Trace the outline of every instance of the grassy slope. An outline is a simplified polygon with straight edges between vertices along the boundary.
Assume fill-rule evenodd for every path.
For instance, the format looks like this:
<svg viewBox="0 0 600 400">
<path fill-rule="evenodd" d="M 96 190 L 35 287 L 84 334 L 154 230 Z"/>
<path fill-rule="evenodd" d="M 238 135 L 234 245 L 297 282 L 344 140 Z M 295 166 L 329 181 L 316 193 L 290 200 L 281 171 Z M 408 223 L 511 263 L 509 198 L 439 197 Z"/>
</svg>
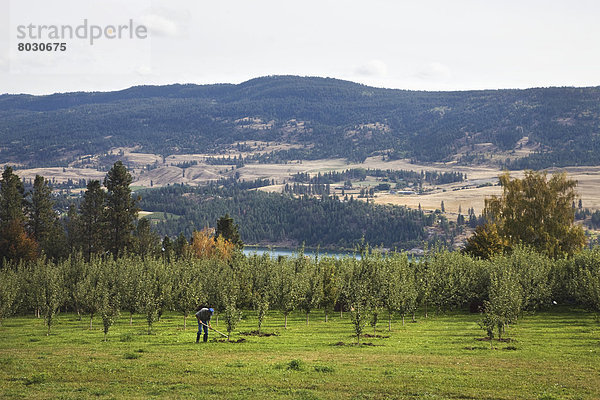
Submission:
<svg viewBox="0 0 600 400">
<path fill-rule="evenodd" d="M 102 341 L 101 320 L 95 320 L 94 330 L 89 330 L 89 320 L 77 321 L 73 314 L 62 315 L 50 336 L 46 337 L 42 321 L 28 317 L 10 318 L 0 328 L 0 398 L 147 398 L 152 396 L 183 398 L 333 398 L 518 399 L 600 399 L 600 326 L 589 313 L 561 309 L 555 312 L 528 316 L 510 329 L 509 335 L 516 343 L 495 343 L 496 351 L 489 350 L 489 343 L 476 341 L 483 333 L 477 325 L 478 315 L 458 314 L 431 317 L 403 327 L 396 320 L 390 338 L 363 339 L 381 346 L 333 346 L 337 341 L 352 342 L 350 322 L 347 313 L 341 321 L 337 314 L 325 325 L 320 312 L 314 312 L 308 329 L 301 314 L 291 316 L 288 330 L 281 329 L 282 319 L 275 311 L 268 316 L 263 331 L 281 333 L 272 337 L 247 337 L 247 342 L 234 344 L 214 342 L 195 344 L 194 320 L 185 332 L 181 315 L 170 313 L 155 325 L 155 334 L 147 336 L 143 317 L 134 318 L 134 326 L 129 328 L 127 316 L 123 316 L 112 329 L 107 343 Z M 256 320 L 249 312 L 238 331 L 255 330 Z M 287 369 L 291 360 L 301 360 L 302 370 Z M 383 322 L 377 334 L 387 335 L 387 322 Z"/>
</svg>

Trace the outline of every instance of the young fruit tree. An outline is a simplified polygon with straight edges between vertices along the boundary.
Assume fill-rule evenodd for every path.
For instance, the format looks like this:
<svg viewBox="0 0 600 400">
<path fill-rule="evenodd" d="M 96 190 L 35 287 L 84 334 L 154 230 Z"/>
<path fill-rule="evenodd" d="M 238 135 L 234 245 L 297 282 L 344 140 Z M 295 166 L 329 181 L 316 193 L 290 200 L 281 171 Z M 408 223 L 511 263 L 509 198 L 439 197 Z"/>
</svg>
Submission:
<svg viewBox="0 0 600 400">
<path fill-rule="evenodd" d="M 344 289 L 349 303 L 351 320 L 357 340 L 357 344 L 360 344 L 360 337 L 368 320 L 370 305 L 371 294 L 369 293 L 370 285 L 370 273 L 368 264 L 363 255 L 363 259 L 359 261 L 352 261 L 353 265 L 352 273 L 349 278 L 349 280 L 346 284 Z"/>
<path fill-rule="evenodd" d="M 490 273 L 489 300 L 484 302 L 485 311 L 481 326 L 487 331 L 491 342 L 493 338 L 494 324 L 498 332 L 498 338 L 501 339 L 503 333 L 508 325 L 516 320 L 520 312 L 523 301 L 523 294 L 517 273 L 511 268 L 507 268 L 502 265 L 498 266 L 492 266 Z"/>
<path fill-rule="evenodd" d="M 273 261 L 269 254 L 265 253 L 260 256 L 255 254 L 248 259 L 251 274 L 252 284 L 252 303 L 257 312 L 258 326 L 258 333 L 260 334 L 263 321 L 271 303 L 273 287 L 273 281 L 272 277 L 273 273 Z"/>
<path fill-rule="evenodd" d="M 121 310 L 129 313 L 129 325 L 133 325 L 133 314 L 138 312 L 140 303 L 139 295 L 141 290 L 140 286 L 142 266 L 141 260 L 138 258 L 126 257 L 117 260 L 118 266 L 118 280 L 120 303 L 120 308 Z"/>
<path fill-rule="evenodd" d="M 322 292 L 323 294 L 321 304 L 325 313 L 325 322 L 328 322 L 328 318 L 329 314 L 334 308 L 339 296 L 340 286 L 340 280 L 338 274 L 339 264 L 334 257 L 324 257 L 319 260 L 320 267 L 322 272 Z"/>
<path fill-rule="evenodd" d="M 19 277 L 15 271 L 10 266 L 6 266 L 2 269 L 0 269 L 0 327 L 2 324 L 2 320 L 12 314 L 15 301 L 17 298 L 20 288 L 20 282 Z"/>
<path fill-rule="evenodd" d="M 46 261 L 42 256 L 35 264 L 36 277 L 39 282 L 38 289 L 41 290 L 40 295 L 42 302 L 42 313 L 48 329 L 46 335 L 50 334 L 52 324 L 54 323 L 56 315 L 64 300 L 63 276 L 63 272 L 59 265 Z"/>
<path fill-rule="evenodd" d="M 596 248 L 584 254 L 583 253 L 576 256 L 573 261 L 574 267 L 573 279 L 572 285 L 575 299 L 587 309 L 596 313 L 600 313 L 600 248 Z"/>
<path fill-rule="evenodd" d="M 231 267 L 225 266 L 220 275 L 221 277 L 220 292 L 220 303 L 224 310 L 223 314 L 225 321 L 227 333 L 227 341 L 230 341 L 230 337 L 241 317 L 241 312 L 238 307 L 237 303 L 240 292 L 239 278 Z"/>
<path fill-rule="evenodd" d="M 118 275 L 114 262 L 108 261 L 107 265 L 104 266 L 99 284 L 100 299 L 99 306 L 99 313 L 102 319 L 104 334 L 104 341 L 107 341 L 107 336 L 110 328 L 119 315 L 119 296 Z"/>
<path fill-rule="evenodd" d="M 100 306 L 101 296 L 99 285 L 100 278 L 103 266 L 102 261 L 99 257 L 93 257 L 89 262 L 84 264 L 84 269 L 83 278 L 76 283 L 74 296 L 79 304 L 81 309 L 90 316 L 90 324 L 89 329 L 93 329 L 93 318 L 98 312 Z"/>
<path fill-rule="evenodd" d="M 284 314 L 284 328 L 287 329 L 287 323 L 289 314 L 296 309 L 299 303 L 301 294 L 301 288 L 299 284 L 299 276 L 296 272 L 293 264 L 286 259 L 281 259 L 276 264 L 274 268 L 273 287 L 275 302 L 275 306 Z"/>
<path fill-rule="evenodd" d="M 173 288 L 173 303 L 177 311 L 183 313 L 184 319 L 184 330 L 187 330 L 187 318 L 190 312 L 196 309 L 199 304 L 205 303 L 208 299 L 204 287 L 205 285 L 202 278 L 202 274 L 198 266 L 198 262 L 191 258 L 177 260 L 175 263 L 174 261 L 173 270 L 174 283 Z"/>
<path fill-rule="evenodd" d="M 312 263 L 308 263 L 300 274 L 301 294 L 299 306 L 306 313 L 306 325 L 309 325 L 309 315 L 312 310 L 319 306 L 323 296 L 321 278 L 322 280 L 322 275 L 318 265 Z"/>
<path fill-rule="evenodd" d="M 163 294 L 164 288 L 161 286 L 164 284 L 166 271 L 161 261 L 151 259 L 146 261 L 141 272 L 140 277 L 139 304 L 139 309 L 145 314 L 148 327 L 148 334 L 152 334 L 152 327 L 154 322 L 158 320 L 158 315 L 163 299 Z"/>
</svg>

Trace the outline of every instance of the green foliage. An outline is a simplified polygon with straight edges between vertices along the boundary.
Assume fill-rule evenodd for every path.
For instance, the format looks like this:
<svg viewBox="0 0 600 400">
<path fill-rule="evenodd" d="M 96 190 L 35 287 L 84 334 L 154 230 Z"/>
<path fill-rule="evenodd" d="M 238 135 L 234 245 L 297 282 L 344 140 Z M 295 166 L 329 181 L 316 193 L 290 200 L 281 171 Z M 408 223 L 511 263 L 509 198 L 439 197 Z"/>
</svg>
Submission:
<svg viewBox="0 0 600 400">
<path fill-rule="evenodd" d="M 338 299 L 341 289 L 342 281 L 340 275 L 340 262 L 332 257 L 321 257 L 318 261 L 322 275 L 321 284 L 322 282 L 322 293 L 321 306 L 325 312 L 325 319 L 327 322 L 329 314 L 333 309 Z"/>
<path fill-rule="evenodd" d="M 239 227 L 233 222 L 233 218 L 230 217 L 229 214 L 225 214 L 225 215 L 218 219 L 216 224 L 215 237 L 215 241 L 220 235 L 226 240 L 234 244 L 239 249 L 243 248 L 243 243 L 240 236 L 239 231 Z"/>
<path fill-rule="evenodd" d="M 519 277 L 516 270 L 509 268 L 492 268 L 490 275 L 489 301 L 484 301 L 485 310 L 482 325 L 486 330 L 491 341 L 494 335 L 493 332 L 495 326 L 498 331 L 498 337 L 500 338 L 506 326 L 510 323 L 515 322 L 522 309 L 523 299 L 523 292 L 521 284 L 519 282 Z"/>
<path fill-rule="evenodd" d="M 173 279 L 173 304 L 176 310 L 184 314 L 184 329 L 187 329 L 187 318 L 190 312 L 195 310 L 200 304 L 204 304 L 208 301 L 207 290 L 207 285 L 204 278 L 205 271 L 201 270 L 199 261 L 191 258 L 177 260 L 171 264 Z"/>
<path fill-rule="evenodd" d="M 492 223 L 487 223 L 483 225 L 477 226 L 474 234 L 467 239 L 463 252 L 473 257 L 484 259 L 489 259 L 498 254 L 502 253 L 506 247 L 506 240 L 499 235 L 496 224 Z"/>
<path fill-rule="evenodd" d="M 64 287 L 64 278 L 61 266 L 45 260 L 43 257 L 36 261 L 34 271 L 37 284 L 35 287 L 38 292 L 37 296 L 40 300 L 41 311 L 48 329 L 47 334 L 50 335 L 51 327 L 55 320 L 55 317 L 63 303 L 65 298 Z"/>
<path fill-rule="evenodd" d="M 361 201 L 345 201 L 336 197 L 310 198 L 305 196 L 297 198 L 275 193 L 266 193 L 259 191 L 243 191 L 236 186 L 221 188 L 214 185 L 195 187 L 173 185 L 168 187 L 143 191 L 140 205 L 144 210 L 168 212 L 182 217 L 158 222 L 155 229 L 162 235 L 176 236 L 182 232 L 189 236 L 196 230 L 200 230 L 212 224 L 223 215 L 227 213 L 239 223 L 239 234 L 244 241 L 253 243 L 286 241 L 316 247 L 320 245 L 324 248 L 352 248 L 364 237 L 367 242 L 388 247 L 409 248 L 420 245 L 427 236 L 424 228 L 433 224 L 435 216 L 404 207 L 367 204 Z"/>
<path fill-rule="evenodd" d="M 553 258 L 559 258 L 566 255 L 571 255 L 582 249 L 585 243 L 585 238 L 583 230 L 580 226 L 574 224 L 574 211 L 572 205 L 576 198 L 575 188 L 578 182 L 568 179 L 565 173 L 556 173 L 548 180 L 546 172 L 526 171 L 523 179 L 510 179 L 508 172 L 500 176 L 500 182 L 503 187 L 503 193 L 501 197 L 494 196 L 486 201 L 484 213 L 489 221 L 497 225 L 499 235 L 505 240 L 510 247 L 522 244 L 529 246 Z"/>
<path fill-rule="evenodd" d="M 225 265 L 220 275 L 220 303 L 224 309 L 223 315 L 226 325 L 228 336 L 227 340 L 229 341 L 231 335 L 241 318 L 241 311 L 238 307 L 238 302 L 240 295 L 240 285 L 239 278 L 233 269 Z"/>
<path fill-rule="evenodd" d="M 81 235 L 79 242 L 88 260 L 93 254 L 102 253 L 105 236 L 107 232 L 106 227 L 106 212 L 105 207 L 106 193 L 102 188 L 98 180 L 93 180 L 88 183 L 87 188 L 83 195 L 83 199 L 80 205 L 80 216 L 78 219 L 79 225 L 76 229 Z"/>
<path fill-rule="evenodd" d="M 151 259 L 143 262 L 143 266 L 140 272 L 138 299 L 139 310 L 145 315 L 148 326 L 148 334 L 152 334 L 152 325 L 158 320 L 161 313 L 170 298 L 170 291 L 171 289 L 169 272 L 164 264 L 160 260 Z"/>
<path fill-rule="evenodd" d="M 344 289 L 349 304 L 351 320 L 354 332 L 357 338 L 357 344 L 360 344 L 360 337 L 368 320 L 369 312 L 371 304 L 372 296 L 370 292 L 370 288 L 372 269 L 372 264 L 365 252 L 361 260 L 350 260 L 350 263 L 352 272 Z"/>
<path fill-rule="evenodd" d="M 14 310 L 15 302 L 17 300 L 20 289 L 20 284 L 19 275 L 11 268 L 0 269 L 0 326 L 1 326 L 3 319 L 11 315 Z"/>
<path fill-rule="evenodd" d="M 273 286 L 273 296 L 275 303 L 275 307 L 283 313 L 284 317 L 284 328 L 287 328 L 287 322 L 288 316 L 292 311 L 296 310 L 300 301 L 302 294 L 302 289 L 300 280 L 301 276 L 293 263 L 287 258 L 280 258 L 274 267 Z"/>
<path fill-rule="evenodd" d="M 40 175 L 36 175 L 33 186 L 33 189 L 30 195 L 31 199 L 26 203 L 26 207 L 28 216 L 28 230 L 31 237 L 41 244 L 42 249 L 46 249 L 48 240 L 51 236 L 55 222 L 57 218 L 53 210 L 52 189 L 46 179 Z"/>
<path fill-rule="evenodd" d="M 130 185 L 132 181 L 132 177 L 121 161 L 117 161 L 108 173 L 104 181 L 107 190 L 106 201 L 106 207 L 107 247 L 115 258 L 122 254 L 132 243 L 132 233 L 134 229 L 134 224 L 139 210 L 137 206 L 137 201 L 131 197 L 131 192 Z"/>
<path fill-rule="evenodd" d="M 257 312 L 258 326 L 258 333 L 260 334 L 261 329 L 264 318 L 271 304 L 274 300 L 273 295 L 273 288 L 274 284 L 273 275 L 274 270 L 273 261 L 268 253 L 264 253 L 262 256 L 256 255 L 252 255 L 248 258 L 249 270 L 251 275 L 252 289 L 251 287 L 252 297 L 252 303 Z"/>
<path fill-rule="evenodd" d="M 102 270 L 99 284 L 100 300 L 98 310 L 103 322 L 104 337 L 106 342 L 108 333 L 110 328 L 118 317 L 120 313 L 120 295 L 119 280 L 116 262 L 109 262 L 108 266 Z"/>
<path fill-rule="evenodd" d="M 309 325 L 309 315 L 311 311 L 319 306 L 323 297 L 323 287 L 322 282 L 323 276 L 321 272 L 319 264 L 315 263 L 304 263 L 302 268 L 299 272 L 300 292 L 300 296 L 299 307 L 306 313 L 306 324 Z M 297 256 L 300 258 L 306 257 L 301 253 Z"/>
<path fill-rule="evenodd" d="M 461 254 L 458 252 L 450 252 L 446 250 L 434 251 L 424 259 L 424 273 L 426 276 L 423 281 L 427 282 L 429 295 L 428 298 L 429 303 L 439 311 L 444 311 L 462 308 L 469 304 L 471 301 L 484 295 L 481 291 L 484 286 L 485 272 L 481 263 Z"/>
<path fill-rule="evenodd" d="M 569 262 L 570 282 L 569 288 L 573 296 L 579 304 L 581 304 L 588 309 L 600 314 L 600 248 L 597 247 L 590 251 L 580 253 Z"/>
<path fill-rule="evenodd" d="M 405 319 L 405 315 L 414 312 L 417 306 L 418 292 L 416 282 L 415 272 L 410 264 L 406 254 L 393 254 L 389 257 L 384 259 L 378 270 L 381 277 L 381 286 L 382 306 L 388 311 L 388 330 L 391 331 L 393 314 L 397 312 L 401 313 L 403 326 Z"/>
<path fill-rule="evenodd" d="M 24 201 L 24 186 L 19 177 L 13 171 L 12 167 L 6 166 L 2 174 L 2 178 L 0 181 L 0 225 L 3 229 L 10 222 L 14 220 L 24 222 L 24 215 L 23 211 Z"/>
<path fill-rule="evenodd" d="M 133 239 L 133 251 L 144 259 L 149 256 L 158 256 L 161 252 L 161 243 L 159 235 L 154 231 L 152 230 L 150 222 L 147 218 L 142 218 L 137 221 L 137 224 Z"/>
</svg>

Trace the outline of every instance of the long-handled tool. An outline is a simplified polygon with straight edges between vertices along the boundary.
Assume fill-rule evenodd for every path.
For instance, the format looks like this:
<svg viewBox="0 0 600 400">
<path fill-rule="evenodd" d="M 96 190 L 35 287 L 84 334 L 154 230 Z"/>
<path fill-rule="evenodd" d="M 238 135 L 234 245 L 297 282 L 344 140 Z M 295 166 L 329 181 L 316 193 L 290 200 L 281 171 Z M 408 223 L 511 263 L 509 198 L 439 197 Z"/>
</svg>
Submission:
<svg viewBox="0 0 600 400">
<path fill-rule="evenodd" d="M 225 334 L 205 324 L 201 321 L 199 321 L 200 323 L 201 324 L 214 331 L 227 338 L 228 336 Z"/>
</svg>

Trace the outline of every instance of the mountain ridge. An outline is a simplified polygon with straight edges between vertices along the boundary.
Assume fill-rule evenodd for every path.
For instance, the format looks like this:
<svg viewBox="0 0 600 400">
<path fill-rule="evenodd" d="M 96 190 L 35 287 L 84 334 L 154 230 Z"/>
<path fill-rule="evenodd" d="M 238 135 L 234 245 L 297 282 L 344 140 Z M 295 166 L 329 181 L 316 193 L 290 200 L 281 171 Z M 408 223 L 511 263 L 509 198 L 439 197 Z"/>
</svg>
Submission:
<svg viewBox="0 0 600 400">
<path fill-rule="evenodd" d="M 20 162 L 30 166 L 63 165 L 82 155 L 103 153 L 111 148 L 139 146 L 145 151 L 163 154 L 193 152 L 217 153 L 223 148 L 245 140 L 288 142 L 302 145 L 304 149 L 279 153 L 275 158 L 281 160 L 345 156 L 355 162 L 375 154 L 391 158 L 411 158 L 425 162 L 454 160 L 465 163 L 502 162 L 507 166 L 534 167 L 600 164 L 600 156 L 595 155 L 600 148 L 600 87 L 561 87 L 437 92 L 379 88 L 333 78 L 303 77 L 286 75 L 255 78 L 238 84 L 216 84 L 204 85 L 184 84 L 136 86 L 115 92 L 73 92 L 40 96 L 26 95 L 0 95 L 0 134 L 6 143 L 0 151 L 0 162 Z M 485 159 L 476 147 L 491 142 L 493 152 L 507 154 L 507 160 Z M 523 157 L 509 157 L 525 139 L 539 152 Z M 290 121 L 301 122 L 302 130 L 289 129 Z M 254 124 L 240 123 L 244 118 L 261 122 Z M 40 157 L 41 151 L 52 152 Z"/>
</svg>

